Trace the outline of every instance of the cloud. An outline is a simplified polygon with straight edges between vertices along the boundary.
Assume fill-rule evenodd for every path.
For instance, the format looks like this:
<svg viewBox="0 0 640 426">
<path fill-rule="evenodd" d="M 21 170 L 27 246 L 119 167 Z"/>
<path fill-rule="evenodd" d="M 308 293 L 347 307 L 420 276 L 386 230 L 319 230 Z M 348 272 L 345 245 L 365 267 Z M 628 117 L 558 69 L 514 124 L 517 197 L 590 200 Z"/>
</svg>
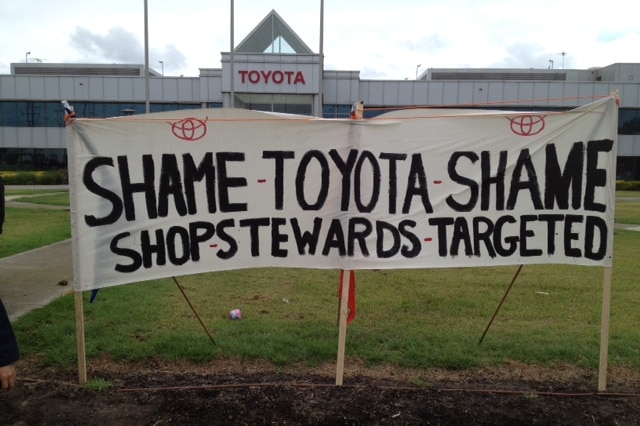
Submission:
<svg viewBox="0 0 640 426">
<path fill-rule="evenodd" d="M 387 71 L 381 71 L 378 69 L 370 67 L 364 66 L 366 67 L 362 67 L 362 69 L 360 72 L 360 78 L 365 79 L 381 79 L 388 78 Z"/>
<path fill-rule="evenodd" d="M 413 51 L 424 52 L 428 52 L 432 53 L 440 51 L 446 48 L 447 44 L 440 35 L 436 34 L 431 35 L 422 37 L 417 40 L 405 40 L 403 43 L 409 51 Z"/>
<path fill-rule="evenodd" d="M 144 48 L 142 42 L 132 33 L 121 27 L 113 27 L 104 35 L 93 33 L 88 28 L 76 27 L 75 31 L 71 34 L 69 43 L 80 55 L 82 60 L 88 62 L 111 63 L 144 63 Z M 149 48 L 150 63 L 154 63 L 152 59 L 162 60 L 166 71 L 174 71 L 182 69 L 186 64 L 185 55 L 174 45 L 165 45 L 162 49 Z"/>
<path fill-rule="evenodd" d="M 75 32 L 71 34 L 70 39 L 71 46 L 77 49 L 83 58 L 90 61 L 111 62 L 139 63 L 144 62 L 144 50 L 139 40 L 131 33 L 120 27 L 116 27 L 109 29 L 106 35 L 95 34 L 86 28 L 76 27 Z"/>
<path fill-rule="evenodd" d="M 172 45 L 166 45 L 163 50 L 151 49 L 150 55 L 163 61 L 165 71 L 179 71 L 187 65 L 185 56 L 176 46 Z"/>
<path fill-rule="evenodd" d="M 561 53 L 549 53 L 541 46 L 535 43 L 516 43 L 505 47 L 505 57 L 491 65 L 491 67 L 502 68 L 534 68 L 539 69 L 544 68 L 548 68 L 552 65 L 550 61 L 554 61 L 553 68 L 561 68 Z M 564 63 L 566 68 L 567 63 Z"/>
</svg>

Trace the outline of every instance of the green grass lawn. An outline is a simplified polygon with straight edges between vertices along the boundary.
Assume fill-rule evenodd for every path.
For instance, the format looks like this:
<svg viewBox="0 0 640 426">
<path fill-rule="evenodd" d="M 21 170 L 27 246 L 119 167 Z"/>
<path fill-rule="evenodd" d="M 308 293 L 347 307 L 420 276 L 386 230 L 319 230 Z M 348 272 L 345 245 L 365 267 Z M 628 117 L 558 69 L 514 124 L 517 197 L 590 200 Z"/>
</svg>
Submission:
<svg viewBox="0 0 640 426">
<path fill-rule="evenodd" d="M 632 224 L 636 224 L 640 225 L 640 202 L 616 202 L 615 219 L 615 223 Z"/>
<path fill-rule="evenodd" d="M 30 197 L 36 195 L 36 196 L 43 195 L 47 195 L 57 193 L 63 193 L 69 194 L 68 190 L 52 189 L 6 189 L 6 196 L 18 196 L 22 195 Z"/>
<path fill-rule="evenodd" d="M 594 368 L 598 365 L 599 354 L 603 268 L 560 265 L 526 265 L 481 346 L 479 340 L 515 272 L 517 267 L 371 271 L 357 271 L 358 315 L 348 329 L 347 356 L 358 358 L 367 365 L 390 364 L 411 367 L 438 367 L 454 369 L 498 364 L 510 360 L 551 365 L 565 363 Z M 239 270 L 187 276 L 178 279 L 217 343 L 211 343 L 173 281 L 167 279 L 101 289 L 94 303 L 88 303 L 89 292 L 85 294 L 86 344 L 88 358 L 107 356 L 122 362 L 156 358 L 207 361 L 220 357 L 263 358 L 277 364 L 305 363 L 313 365 L 335 360 L 337 347 L 338 271 L 272 268 Z M 631 253 L 640 242 L 640 233 L 617 230 L 610 354 L 610 363 L 640 367 L 640 329 L 637 325 L 637 304 L 640 294 L 636 281 L 638 271 L 637 260 Z M 76 357 L 73 296 L 65 296 L 46 307 L 29 313 L 18 322 L 16 329 L 25 355 L 37 355 L 48 363 L 72 365 Z M 242 309 L 244 320 L 229 320 L 229 310 Z"/>
<path fill-rule="evenodd" d="M 456 369 L 499 364 L 511 360 L 548 365 L 568 363 L 591 368 L 597 368 L 599 358 L 603 268 L 562 265 L 526 265 L 482 344 L 478 342 L 515 272 L 517 267 L 357 271 L 358 315 L 348 329 L 346 356 L 359 359 L 367 365 L 385 364 L 412 367 L 437 367 Z M 89 303 L 89 291 L 84 294 L 87 355 L 89 359 L 107 356 L 122 362 L 156 358 L 202 362 L 224 357 L 265 359 L 280 365 L 297 363 L 316 364 L 335 361 L 337 350 L 338 271 L 281 268 L 229 271 L 177 277 L 217 343 L 213 346 L 172 279 L 165 279 L 101 289 L 94 303 Z M 640 232 L 615 230 L 615 255 L 609 363 L 640 368 L 640 330 L 637 311 L 640 289 L 636 282 L 640 271 L 636 253 L 640 243 Z M 15 325 L 23 356 L 33 356 L 48 364 L 72 366 L 76 363 L 75 323 L 73 296 L 68 295 L 25 315 Z M 55 234 L 57 238 L 69 238 L 69 212 L 43 209 L 9 209 L 7 217 L 8 235 L 24 228 L 21 238 L 35 244 L 42 235 Z M 229 320 L 229 311 L 237 308 L 244 312 L 244 320 Z M 629 209 L 630 220 L 638 220 L 638 209 Z"/>
<path fill-rule="evenodd" d="M 625 197 L 640 198 L 640 191 L 616 191 L 616 197 Z"/>
<path fill-rule="evenodd" d="M 67 239 L 71 237 L 69 210 L 57 210 L 7 207 L 5 213 L 4 233 L 0 236 L 0 258 L 23 252 Z"/>
</svg>

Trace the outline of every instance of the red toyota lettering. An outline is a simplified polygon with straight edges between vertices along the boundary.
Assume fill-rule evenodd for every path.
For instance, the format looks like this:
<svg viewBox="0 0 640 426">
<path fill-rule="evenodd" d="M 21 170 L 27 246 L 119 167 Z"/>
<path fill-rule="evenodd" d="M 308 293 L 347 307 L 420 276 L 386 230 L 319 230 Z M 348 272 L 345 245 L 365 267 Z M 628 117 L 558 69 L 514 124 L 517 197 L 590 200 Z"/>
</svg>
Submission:
<svg viewBox="0 0 640 426">
<path fill-rule="evenodd" d="M 293 84 L 297 84 L 301 83 L 302 84 L 306 84 L 304 77 L 302 73 L 303 72 L 297 72 L 294 80 Z"/>
<path fill-rule="evenodd" d="M 282 84 L 284 77 L 283 73 L 280 71 L 275 71 L 273 74 L 273 82 L 276 84 Z"/>
<path fill-rule="evenodd" d="M 238 72 L 241 78 L 241 83 L 245 84 L 248 82 L 253 84 L 257 84 L 262 82 L 265 84 L 272 82 L 275 84 L 287 84 L 289 85 L 306 84 L 304 76 L 301 71 L 271 71 L 243 70 L 239 70 Z"/>
<path fill-rule="evenodd" d="M 260 80 L 260 73 L 257 71 L 253 70 L 249 72 L 249 80 L 250 82 L 255 84 L 259 82 Z"/>
</svg>

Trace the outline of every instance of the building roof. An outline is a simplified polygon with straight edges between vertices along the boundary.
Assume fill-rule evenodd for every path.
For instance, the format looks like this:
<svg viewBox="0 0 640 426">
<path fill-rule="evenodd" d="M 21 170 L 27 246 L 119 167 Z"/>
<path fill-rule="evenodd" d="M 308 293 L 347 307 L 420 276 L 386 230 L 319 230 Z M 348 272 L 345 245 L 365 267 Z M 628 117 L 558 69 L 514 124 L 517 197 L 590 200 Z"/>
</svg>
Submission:
<svg viewBox="0 0 640 426">
<path fill-rule="evenodd" d="M 11 63 L 11 70 L 13 75 L 42 75 L 65 76 L 145 76 L 145 68 L 144 64 L 91 64 L 69 63 Z M 151 76 L 161 76 L 157 71 L 150 69 L 149 72 Z"/>
<path fill-rule="evenodd" d="M 285 41 L 287 45 L 291 47 L 296 54 L 313 54 L 313 52 L 286 23 L 278 14 L 274 9 L 266 15 L 266 17 L 236 46 L 235 51 L 239 53 L 275 53 L 279 54 L 284 53 L 290 53 L 281 51 L 281 42 Z"/>
<path fill-rule="evenodd" d="M 529 69 L 429 69 L 430 80 L 515 80 L 538 81 L 563 81 L 567 79 L 567 72 L 563 70 Z"/>
</svg>

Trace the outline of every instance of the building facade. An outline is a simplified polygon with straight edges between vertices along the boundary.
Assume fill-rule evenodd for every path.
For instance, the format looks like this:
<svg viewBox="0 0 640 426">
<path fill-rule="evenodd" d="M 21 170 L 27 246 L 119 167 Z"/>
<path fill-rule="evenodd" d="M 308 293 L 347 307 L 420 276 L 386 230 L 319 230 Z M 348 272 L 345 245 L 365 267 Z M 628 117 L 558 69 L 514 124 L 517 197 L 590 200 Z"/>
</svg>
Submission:
<svg viewBox="0 0 640 426">
<path fill-rule="evenodd" d="M 334 118 L 348 118 L 353 102 L 362 101 L 365 106 L 365 119 L 392 110 L 411 107 L 482 108 L 513 110 L 569 110 L 615 92 L 620 99 L 618 127 L 618 179 L 640 179 L 640 63 L 617 63 L 605 67 L 583 70 L 541 69 L 428 69 L 414 80 L 361 80 L 359 71 L 324 70 L 322 55 L 313 52 L 273 10 L 233 51 L 221 53 L 221 68 L 201 68 L 199 77 L 170 77 L 151 70 L 147 79 L 144 65 L 123 65 L 20 63 L 11 65 L 11 74 L 0 76 L 0 170 L 40 170 L 66 167 L 66 134 L 61 100 L 66 99 L 81 118 L 102 118 L 145 113 L 148 103 L 150 112 L 170 111 L 179 109 L 232 107 Z"/>
</svg>

